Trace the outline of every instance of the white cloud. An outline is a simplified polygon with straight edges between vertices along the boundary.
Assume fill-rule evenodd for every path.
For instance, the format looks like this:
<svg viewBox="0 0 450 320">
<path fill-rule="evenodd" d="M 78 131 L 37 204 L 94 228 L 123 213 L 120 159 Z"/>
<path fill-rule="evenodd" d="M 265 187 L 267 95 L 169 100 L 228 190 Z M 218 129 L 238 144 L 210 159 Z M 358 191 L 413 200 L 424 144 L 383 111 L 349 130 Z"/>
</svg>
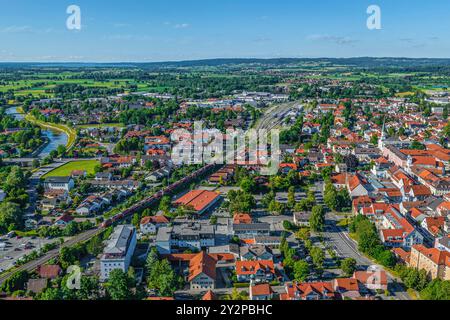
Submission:
<svg viewBox="0 0 450 320">
<path fill-rule="evenodd" d="M 183 29 L 191 27 L 189 26 L 191 25 L 187 23 L 184 23 L 180 24 L 176 24 L 175 23 L 174 28 L 179 29 Z"/>
</svg>

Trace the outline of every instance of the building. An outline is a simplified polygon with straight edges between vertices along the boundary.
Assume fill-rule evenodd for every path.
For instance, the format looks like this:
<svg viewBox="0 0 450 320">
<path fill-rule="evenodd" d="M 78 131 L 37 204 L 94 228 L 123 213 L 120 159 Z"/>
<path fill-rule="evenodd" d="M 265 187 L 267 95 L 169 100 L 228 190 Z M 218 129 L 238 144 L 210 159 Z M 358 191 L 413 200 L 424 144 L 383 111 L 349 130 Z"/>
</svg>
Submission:
<svg viewBox="0 0 450 320">
<path fill-rule="evenodd" d="M 137 243 L 136 235 L 136 231 L 134 227 L 130 225 L 119 225 L 114 230 L 114 231 L 108 240 L 108 242 L 104 250 L 103 256 L 101 258 L 101 273 L 100 280 L 104 281 L 108 280 L 111 271 L 117 269 L 127 272 Z"/>
<path fill-rule="evenodd" d="M 275 277 L 275 273 L 274 264 L 272 260 L 260 260 L 256 261 L 236 261 L 236 273 L 238 282 L 248 282 L 252 281 L 256 283 L 263 282 L 268 282 L 272 281 Z"/>
<path fill-rule="evenodd" d="M 388 282 L 386 272 L 383 270 L 375 270 L 373 271 L 355 271 L 353 277 L 355 279 L 369 290 L 383 290 L 383 291 L 388 289 Z"/>
<path fill-rule="evenodd" d="M 184 223 L 169 227 L 162 227 L 158 229 L 156 240 L 156 246 L 160 254 L 168 254 L 174 252 L 183 251 L 187 249 L 198 251 L 206 248 L 215 246 L 215 231 L 214 226 L 208 224 L 196 223 L 189 222 L 191 223 Z"/>
<path fill-rule="evenodd" d="M 156 215 L 158 216 L 151 216 L 143 217 L 140 222 L 140 231 L 144 234 L 156 234 L 158 229 L 158 228 L 167 226 L 169 222 L 169 221 L 165 216 L 161 215 Z"/>
<path fill-rule="evenodd" d="M 419 270 L 426 270 L 429 276 L 433 279 L 439 278 L 445 280 L 450 280 L 450 252 L 446 251 L 442 251 L 436 248 L 427 248 L 422 245 L 416 245 L 411 248 L 411 252 L 409 261 L 408 265 L 412 268 Z"/>
<path fill-rule="evenodd" d="M 47 177 L 44 182 L 44 186 L 45 190 L 62 190 L 69 191 L 74 188 L 74 180 L 70 177 Z"/>
<path fill-rule="evenodd" d="M 286 284 L 285 287 L 286 293 L 282 293 L 280 296 L 280 300 L 331 300 L 335 299 L 336 295 L 331 282 L 312 282 L 308 283 L 298 283 Z"/>
<path fill-rule="evenodd" d="M 190 285 L 190 290 L 211 290 L 215 288 L 216 276 L 216 265 L 217 261 L 211 256 L 202 251 L 190 260 L 189 267 L 189 272 L 188 281 Z"/>
<path fill-rule="evenodd" d="M 194 190 L 189 192 L 175 201 L 174 202 L 175 205 L 184 206 L 195 211 L 196 213 L 200 215 L 204 213 L 213 207 L 221 198 L 220 194 L 212 191 L 202 190 Z"/>
<path fill-rule="evenodd" d="M 266 223 L 257 223 L 243 224 L 239 223 L 241 224 L 233 224 L 233 231 L 234 235 L 235 235 L 242 239 L 246 239 L 253 238 L 256 236 L 262 236 L 266 235 L 266 236 L 270 235 L 270 224 Z"/>
<path fill-rule="evenodd" d="M 249 296 L 250 300 L 272 300 L 273 298 L 274 292 L 271 287 L 270 284 L 265 283 L 263 284 L 250 284 L 249 292 Z"/>
<path fill-rule="evenodd" d="M 265 246 L 266 245 L 252 244 L 254 245 L 244 246 L 240 247 L 240 256 L 241 260 L 245 261 L 254 260 L 273 260 L 274 255 L 273 254 L 271 249 Z"/>
<path fill-rule="evenodd" d="M 293 215 L 293 221 L 296 226 L 303 227 L 309 227 L 309 221 L 311 214 L 311 212 L 294 212 Z"/>
</svg>

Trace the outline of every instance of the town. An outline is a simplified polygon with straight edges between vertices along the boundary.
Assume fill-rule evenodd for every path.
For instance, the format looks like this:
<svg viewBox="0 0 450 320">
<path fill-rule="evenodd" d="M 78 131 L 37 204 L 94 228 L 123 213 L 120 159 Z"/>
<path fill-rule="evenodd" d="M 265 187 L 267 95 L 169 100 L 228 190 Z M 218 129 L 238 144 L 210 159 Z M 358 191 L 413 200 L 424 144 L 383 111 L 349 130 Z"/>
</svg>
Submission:
<svg viewBox="0 0 450 320">
<path fill-rule="evenodd" d="M 327 59 L 209 60 L 194 64 L 170 63 L 94 65 L 81 68 L 69 65 L 0 65 L 0 300 L 406 300 L 450 300 L 450 94 L 448 90 L 450 61 L 438 60 L 425 64 L 421 59 Z M 235 138 L 225 133 L 240 129 L 242 139 L 251 130 L 279 131 L 279 148 L 269 138 L 267 148 L 257 148 L 255 159 L 246 146 L 234 149 Z M 198 148 L 219 154 L 231 148 L 237 155 L 222 162 L 204 162 L 206 156 L 195 152 Z M 270 175 L 265 171 L 270 159 L 280 159 L 275 173 Z M 218 146 L 212 141 L 218 131 L 225 139 Z M 202 123 L 203 132 L 194 131 L 195 123 Z M 184 162 L 174 161 L 174 155 L 182 155 Z"/>
</svg>

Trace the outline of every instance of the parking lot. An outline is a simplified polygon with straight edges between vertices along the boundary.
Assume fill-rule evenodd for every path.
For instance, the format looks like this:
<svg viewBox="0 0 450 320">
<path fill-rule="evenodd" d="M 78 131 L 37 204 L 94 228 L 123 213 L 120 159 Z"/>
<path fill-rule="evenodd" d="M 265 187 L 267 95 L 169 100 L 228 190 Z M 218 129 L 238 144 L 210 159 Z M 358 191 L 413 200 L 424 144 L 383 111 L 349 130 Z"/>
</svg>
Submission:
<svg viewBox="0 0 450 320">
<path fill-rule="evenodd" d="M 11 268 L 15 265 L 16 261 L 25 255 L 30 253 L 35 250 L 41 249 L 44 245 L 56 241 L 37 238 L 33 239 L 29 237 L 25 238 L 19 238 L 15 237 L 9 238 L 3 235 L 0 239 L 0 273 Z"/>
</svg>

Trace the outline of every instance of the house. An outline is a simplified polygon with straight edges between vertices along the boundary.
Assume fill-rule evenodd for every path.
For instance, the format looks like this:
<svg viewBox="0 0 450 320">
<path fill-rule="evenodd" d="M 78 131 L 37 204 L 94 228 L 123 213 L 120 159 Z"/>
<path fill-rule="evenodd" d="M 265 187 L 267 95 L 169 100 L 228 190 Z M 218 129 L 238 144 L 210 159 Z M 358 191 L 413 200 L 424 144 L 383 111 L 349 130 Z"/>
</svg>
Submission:
<svg viewBox="0 0 450 320">
<path fill-rule="evenodd" d="M 55 226 L 64 227 L 69 223 L 74 220 L 74 217 L 72 215 L 68 214 L 63 214 L 63 215 L 57 218 L 54 224 Z"/>
<path fill-rule="evenodd" d="M 45 190 L 62 190 L 69 191 L 74 188 L 74 180 L 70 177 L 47 177 L 44 182 L 44 186 Z"/>
<path fill-rule="evenodd" d="M 357 279 L 349 278 L 339 278 L 332 281 L 333 289 L 337 296 L 341 298 L 342 299 L 348 298 L 353 299 L 357 298 L 361 296 L 360 292 L 360 288 Z"/>
<path fill-rule="evenodd" d="M 406 218 L 402 216 L 395 206 L 389 205 L 386 210 L 381 216 L 377 225 L 377 227 L 380 232 L 382 242 L 389 247 L 401 247 L 408 249 L 414 245 L 423 243 L 424 237 Z"/>
<path fill-rule="evenodd" d="M 27 291 L 35 294 L 39 294 L 40 293 L 46 289 L 48 284 L 48 279 L 44 278 L 40 278 L 38 279 L 29 279 L 26 285 Z"/>
<path fill-rule="evenodd" d="M 216 265 L 217 261 L 210 255 L 202 251 L 190 260 L 189 267 L 189 272 L 188 281 L 190 285 L 190 290 L 211 290 L 215 288 L 216 277 Z"/>
<path fill-rule="evenodd" d="M 240 247 L 240 256 L 241 260 L 245 261 L 252 260 L 273 260 L 273 256 L 274 256 L 271 249 L 264 245 L 261 245 L 255 244 L 253 245 L 252 245 Z"/>
<path fill-rule="evenodd" d="M 422 245 L 416 245 L 411 248 L 411 252 L 409 261 L 408 265 L 412 268 L 419 270 L 426 270 L 427 274 L 433 279 L 438 278 L 444 280 L 450 280 L 450 252 L 442 250 L 435 248 L 427 248 Z"/>
<path fill-rule="evenodd" d="M 285 285 L 286 293 L 282 293 L 280 296 L 280 300 L 331 300 L 335 299 L 336 295 L 334 291 L 333 286 L 331 282 L 320 282 L 300 283 L 295 283 Z"/>
<path fill-rule="evenodd" d="M 95 179 L 97 181 L 108 181 L 112 180 L 112 173 L 108 172 L 98 172 L 97 174 L 96 172 Z"/>
<path fill-rule="evenodd" d="M 272 260 L 260 260 L 256 261 L 236 261 L 236 273 L 238 282 L 247 282 L 254 281 L 255 283 L 262 282 L 268 282 L 272 281 L 275 277 L 275 273 L 274 264 Z"/>
<path fill-rule="evenodd" d="M 249 224 L 233 224 L 233 234 L 237 236 L 241 239 L 245 239 L 252 238 L 256 236 L 270 235 L 270 224 L 266 223 L 251 223 Z"/>
<path fill-rule="evenodd" d="M 433 237 L 437 237 L 443 232 L 446 220 L 446 218 L 444 217 L 427 217 L 422 221 L 421 226 Z"/>
<path fill-rule="evenodd" d="M 249 296 L 250 300 L 272 300 L 274 295 L 274 292 L 271 287 L 270 284 L 264 283 L 262 284 L 250 284 L 249 292 Z"/>
<path fill-rule="evenodd" d="M 161 215 L 156 215 L 158 216 L 151 216 L 143 217 L 140 222 L 140 231 L 144 234 L 156 234 L 158 228 L 160 227 L 164 227 L 168 225 L 169 221 L 165 216 Z"/>
<path fill-rule="evenodd" d="M 212 301 L 219 300 L 212 290 L 208 290 L 203 296 L 201 300 L 206 301 Z"/>
<path fill-rule="evenodd" d="M 115 228 L 108 241 L 100 261 L 100 267 L 101 271 L 100 280 L 105 281 L 109 280 L 109 275 L 112 270 L 119 269 L 127 273 L 137 243 L 136 232 L 135 228 L 130 225 L 120 225 Z"/>
<path fill-rule="evenodd" d="M 233 218 L 233 223 L 236 224 L 250 224 L 252 223 L 252 219 L 250 215 L 249 214 L 241 213 L 236 213 Z"/>
<path fill-rule="evenodd" d="M 376 270 L 370 271 L 354 271 L 353 278 L 355 279 L 369 290 L 387 290 L 388 288 L 387 273 L 383 270 Z"/>
<path fill-rule="evenodd" d="M 203 214 L 214 206 L 221 198 L 220 194 L 212 191 L 202 190 L 194 190 L 189 192 L 172 203 L 176 204 L 174 205 L 184 206 L 189 208 L 193 210 L 199 215 Z"/>
<path fill-rule="evenodd" d="M 146 180 L 153 182 L 157 182 L 162 180 L 170 175 L 170 169 L 167 167 L 163 167 L 165 168 L 161 168 L 153 172 L 149 175 L 146 178 Z"/>
<path fill-rule="evenodd" d="M 311 214 L 311 212 L 294 212 L 293 215 L 293 221 L 296 226 L 303 227 L 308 227 L 309 225 L 309 221 Z"/>
<path fill-rule="evenodd" d="M 161 227 L 157 229 L 156 244 L 157 249 L 160 254 L 166 254 L 179 251 L 183 251 L 187 249 L 194 250 L 200 250 L 215 246 L 215 227 L 209 224 L 188 222 L 186 223 L 177 224 L 171 227 Z"/>
<path fill-rule="evenodd" d="M 40 278 L 50 279 L 54 279 L 58 277 L 62 274 L 62 270 L 60 266 L 58 265 L 41 265 L 37 267 L 37 272 Z"/>
</svg>

